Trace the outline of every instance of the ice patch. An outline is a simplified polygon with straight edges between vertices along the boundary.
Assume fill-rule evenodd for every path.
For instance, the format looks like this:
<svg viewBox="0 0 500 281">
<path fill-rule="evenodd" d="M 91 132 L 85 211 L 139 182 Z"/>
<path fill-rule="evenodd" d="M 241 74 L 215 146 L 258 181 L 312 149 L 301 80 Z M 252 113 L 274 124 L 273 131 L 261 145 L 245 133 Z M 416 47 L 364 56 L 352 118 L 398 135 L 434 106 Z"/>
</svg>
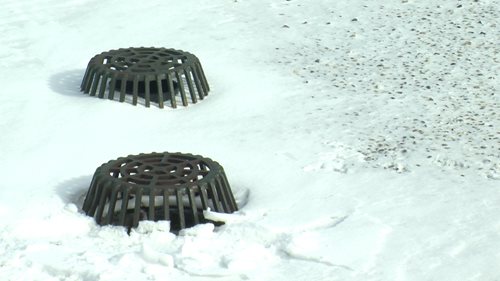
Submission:
<svg viewBox="0 0 500 281">
<path fill-rule="evenodd" d="M 349 270 L 364 271 L 368 271 L 375 266 L 379 253 L 383 250 L 387 237 L 392 231 L 390 227 L 371 217 L 353 215 L 348 220 L 342 219 L 328 227 L 311 228 L 311 230 L 304 230 L 295 234 L 290 235 L 288 243 L 284 245 L 283 251 L 292 258 L 309 261 L 342 268 Z"/>
<path fill-rule="evenodd" d="M 24 239 L 34 239 L 47 238 L 52 240 L 56 240 L 66 238 L 73 236 L 78 236 L 89 232 L 95 224 L 91 218 L 79 214 L 77 208 L 74 204 L 68 204 L 59 212 L 48 216 L 44 218 L 27 218 L 19 221 L 13 231 L 17 237 Z"/>
<path fill-rule="evenodd" d="M 358 152 L 353 148 L 340 143 L 332 142 L 326 142 L 325 144 L 331 151 L 319 153 L 318 157 L 319 159 L 315 162 L 304 167 L 303 170 L 307 172 L 324 170 L 325 171 L 333 172 L 346 173 L 351 169 L 357 164 L 364 161 L 364 155 Z"/>
</svg>

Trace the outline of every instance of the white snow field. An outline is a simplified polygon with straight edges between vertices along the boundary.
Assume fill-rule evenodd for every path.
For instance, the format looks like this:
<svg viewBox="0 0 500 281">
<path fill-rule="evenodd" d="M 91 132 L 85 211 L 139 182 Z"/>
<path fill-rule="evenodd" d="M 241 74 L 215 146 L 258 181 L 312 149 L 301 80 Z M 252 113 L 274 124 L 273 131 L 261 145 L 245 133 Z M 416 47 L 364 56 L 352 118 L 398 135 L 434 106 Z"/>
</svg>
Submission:
<svg viewBox="0 0 500 281">
<path fill-rule="evenodd" d="M 500 280 L 500 2 L 496 0 L 313 0 L 186 0 L 182 1 L 72 0 L 0 0 L 0 281 L 219 280 L 297 280 L 312 281 L 353 280 Z M 158 151 L 194 153 L 215 159 L 224 167 L 241 209 L 235 214 L 206 214 L 226 221 L 225 226 L 197 225 L 176 236 L 168 231 L 168 222 L 144 222 L 128 236 L 124 227 L 100 227 L 80 210 L 94 170 L 109 160 L 131 154 Z M 207 99 L 185 108 L 149 108 L 87 96 L 78 90 L 89 58 L 109 49 L 140 46 L 176 48 L 191 52 L 200 58 L 211 88 Z"/>
</svg>

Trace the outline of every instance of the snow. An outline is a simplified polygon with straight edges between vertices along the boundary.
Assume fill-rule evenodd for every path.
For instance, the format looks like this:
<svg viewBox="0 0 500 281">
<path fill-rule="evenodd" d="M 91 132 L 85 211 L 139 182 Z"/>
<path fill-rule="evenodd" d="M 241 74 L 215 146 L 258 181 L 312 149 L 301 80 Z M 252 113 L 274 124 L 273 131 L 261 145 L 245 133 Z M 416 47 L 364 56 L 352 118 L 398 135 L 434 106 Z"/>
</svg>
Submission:
<svg viewBox="0 0 500 281">
<path fill-rule="evenodd" d="M 464 1 L 352 0 L 159 1 L 29 0 L 21 1 L 3 0 L 0 12 L 0 113 L 0 150 L 2 178 L 0 185 L 0 280 L 342 280 L 500 280 L 500 201 L 499 1 L 495 0 Z M 100 227 L 80 209 L 94 170 L 104 162 L 126 155 L 154 151 L 178 151 L 203 155 L 219 162 L 224 168 L 241 210 L 231 215 L 205 211 L 206 216 L 225 222 L 220 228 L 208 223 L 184 230 L 177 236 L 169 232 L 169 222 L 144 222 L 128 236 L 122 227 Z M 200 58 L 211 88 L 208 98 L 187 108 L 169 109 L 150 108 L 94 98 L 78 91 L 89 58 L 102 51 L 131 46 L 155 46 L 187 50 Z"/>
</svg>

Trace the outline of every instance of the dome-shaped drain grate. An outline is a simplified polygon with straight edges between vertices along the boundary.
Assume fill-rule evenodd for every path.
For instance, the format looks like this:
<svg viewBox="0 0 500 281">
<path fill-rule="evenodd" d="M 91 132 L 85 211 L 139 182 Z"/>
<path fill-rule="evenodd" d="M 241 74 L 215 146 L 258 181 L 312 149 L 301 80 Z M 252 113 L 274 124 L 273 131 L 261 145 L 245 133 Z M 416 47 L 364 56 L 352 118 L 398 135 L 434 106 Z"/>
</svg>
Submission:
<svg viewBox="0 0 500 281">
<path fill-rule="evenodd" d="M 86 214 L 95 218 L 96 222 L 101 225 L 120 225 L 128 228 L 137 227 L 139 220 L 170 220 L 172 232 L 201 223 L 207 222 L 203 215 L 203 210 L 209 208 L 217 212 L 232 213 L 238 209 L 223 169 L 217 162 L 197 155 L 165 152 L 148 154 L 132 155 L 113 160 L 100 166 L 95 173 L 83 205 L 83 209 Z"/>
<path fill-rule="evenodd" d="M 208 95 L 209 86 L 198 58 L 190 53 L 178 50 L 162 48 L 142 48 L 124 48 L 101 53 L 93 57 L 88 64 L 81 86 L 83 92 L 101 98 L 105 98 L 107 92 L 107 98 L 112 100 L 117 99 L 121 102 L 130 101 L 133 105 L 137 105 L 139 99 L 143 100 L 146 107 L 150 106 L 151 102 L 157 103 L 159 107 L 163 108 L 165 103 L 169 102 L 172 108 L 176 108 L 179 103 L 186 107 L 190 102 L 195 103 Z"/>
</svg>

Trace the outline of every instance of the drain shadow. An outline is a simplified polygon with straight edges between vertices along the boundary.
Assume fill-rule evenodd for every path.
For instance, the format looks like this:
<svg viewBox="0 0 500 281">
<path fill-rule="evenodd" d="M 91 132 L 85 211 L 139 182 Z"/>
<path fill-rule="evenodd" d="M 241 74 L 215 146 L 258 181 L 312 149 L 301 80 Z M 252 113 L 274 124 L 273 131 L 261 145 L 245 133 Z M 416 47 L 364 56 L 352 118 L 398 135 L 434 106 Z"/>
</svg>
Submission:
<svg viewBox="0 0 500 281">
<path fill-rule="evenodd" d="M 85 73 L 85 69 L 78 69 L 57 73 L 52 75 L 49 79 L 48 83 L 51 90 L 58 93 L 66 96 L 79 97 L 86 97 L 80 91 L 80 87 L 83 77 Z"/>
<path fill-rule="evenodd" d="M 246 206 L 249 200 L 250 194 L 250 190 L 246 188 L 237 188 L 233 193 L 234 197 L 238 207 L 240 210 L 245 206 Z"/>
<path fill-rule="evenodd" d="M 60 196 L 64 203 L 69 204 L 71 203 L 76 205 L 81 212 L 84 200 L 92 179 L 92 175 L 88 175 L 70 179 L 63 182 L 59 184 L 56 188 L 56 193 Z"/>
</svg>

